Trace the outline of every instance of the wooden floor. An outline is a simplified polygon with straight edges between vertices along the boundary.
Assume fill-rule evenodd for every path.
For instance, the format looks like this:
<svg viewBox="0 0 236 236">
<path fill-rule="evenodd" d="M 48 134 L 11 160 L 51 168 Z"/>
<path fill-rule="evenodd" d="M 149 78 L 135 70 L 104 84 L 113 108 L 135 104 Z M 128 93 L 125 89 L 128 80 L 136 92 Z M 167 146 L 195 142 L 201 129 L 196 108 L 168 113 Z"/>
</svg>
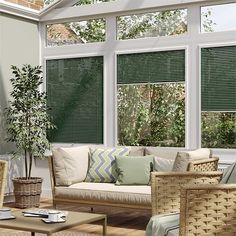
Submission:
<svg viewBox="0 0 236 236">
<path fill-rule="evenodd" d="M 148 222 L 151 216 L 151 212 L 137 211 L 127 210 L 115 208 L 111 208 L 95 207 L 94 209 L 94 213 L 102 213 L 107 214 L 108 220 L 108 225 L 107 230 L 108 236 L 145 236 L 145 229 Z M 69 230 L 76 231 L 84 233 L 101 234 L 103 228 L 99 222 L 94 224 L 85 224 L 74 228 Z M 77 211 L 86 212 L 90 212 L 90 208 L 81 206 L 79 207 L 62 205 L 58 207 L 59 209 Z M 52 202 L 49 200 L 42 200 L 40 207 L 45 208 L 52 208 Z M 14 204 L 6 204 L 4 206 L 13 208 L 13 211 L 17 209 L 14 208 Z M 7 233 L 11 232 L 10 230 L 0 229 L 2 233 Z"/>
</svg>

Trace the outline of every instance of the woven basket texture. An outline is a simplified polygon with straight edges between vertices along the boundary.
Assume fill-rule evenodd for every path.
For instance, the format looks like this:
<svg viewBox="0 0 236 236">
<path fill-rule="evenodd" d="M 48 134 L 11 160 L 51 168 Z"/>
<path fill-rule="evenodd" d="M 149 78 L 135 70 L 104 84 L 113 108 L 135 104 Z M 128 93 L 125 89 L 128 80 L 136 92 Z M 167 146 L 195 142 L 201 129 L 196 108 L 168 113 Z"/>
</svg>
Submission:
<svg viewBox="0 0 236 236">
<path fill-rule="evenodd" d="M 22 208 L 39 207 L 40 202 L 40 198 L 42 186 L 42 178 L 34 177 L 33 177 L 29 179 L 21 178 L 22 177 L 13 179 L 14 188 L 15 202 L 15 207 Z"/>
<path fill-rule="evenodd" d="M 208 186 L 186 187 L 181 190 L 181 200 L 180 223 L 180 236 L 236 236 L 236 184 L 222 185 Z"/>
<path fill-rule="evenodd" d="M 219 158 L 217 157 L 212 157 L 212 158 L 201 160 L 194 161 L 190 162 L 188 167 L 188 171 L 196 171 L 200 172 L 209 171 L 217 171 L 218 169 L 218 164 Z"/>
<path fill-rule="evenodd" d="M 154 215 L 166 213 L 179 212 L 180 208 L 180 190 L 182 186 L 188 185 L 193 186 L 199 184 L 218 184 L 222 177 L 222 172 L 218 172 L 213 172 L 152 172 L 151 177 L 151 183 L 152 211 L 152 215 Z"/>
</svg>

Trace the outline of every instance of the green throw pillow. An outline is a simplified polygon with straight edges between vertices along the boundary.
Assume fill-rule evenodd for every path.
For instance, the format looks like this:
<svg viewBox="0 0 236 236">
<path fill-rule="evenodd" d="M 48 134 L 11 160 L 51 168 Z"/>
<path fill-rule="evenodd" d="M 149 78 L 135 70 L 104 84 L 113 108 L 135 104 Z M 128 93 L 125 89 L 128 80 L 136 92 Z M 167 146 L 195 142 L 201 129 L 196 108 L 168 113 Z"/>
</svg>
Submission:
<svg viewBox="0 0 236 236">
<path fill-rule="evenodd" d="M 108 183 L 114 183 L 117 179 L 117 175 L 115 161 L 115 157 L 118 155 L 129 155 L 130 148 L 126 147 L 122 147 L 118 148 L 93 148 L 95 149 L 90 148 L 90 162 L 88 172 L 85 181 L 86 182 Z"/>
<path fill-rule="evenodd" d="M 152 171 L 153 161 L 154 156 L 150 155 L 148 156 L 141 156 L 143 157 L 131 156 L 127 157 L 121 156 L 117 156 L 116 159 L 117 170 L 118 174 L 118 178 L 116 182 L 117 185 L 148 185 L 150 180 L 150 172 Z"/>
</svg>

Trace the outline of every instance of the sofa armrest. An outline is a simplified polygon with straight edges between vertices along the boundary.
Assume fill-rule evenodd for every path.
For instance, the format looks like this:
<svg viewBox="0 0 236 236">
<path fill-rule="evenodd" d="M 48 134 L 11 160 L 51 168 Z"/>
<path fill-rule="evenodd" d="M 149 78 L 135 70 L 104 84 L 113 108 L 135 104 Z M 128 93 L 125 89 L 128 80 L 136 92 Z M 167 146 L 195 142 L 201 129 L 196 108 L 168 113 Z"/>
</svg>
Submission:
<svg viewBox="0 0 236 236">
<path fill-rule="evenodd" d="M 53 164 L 53 158 L 52 156 L 48 156 L 48 163 L 49 167 L 50 179 L 51 184 L 52 196 L 54 198 L 55 189 L 55 185 L 56 185 L 54 169 Z"/>
<path fill-rule="evenodd" d="M 190 186 L 186 186 L 181 189 L 181 197 L 180 220 L 180 236 L 186 236 L 191 235 L 195 236 L 200 235 L 216 235 L 227 236 L 236 234 L 236 217 L 235 219 L 236 205 L 235 201 L 236 197 L 236 184 L 219 184 L 217 185 L 206 185 Z"/>
<path fill-rule="evenodd" d="M 190 185 L 200 184 L 204 183 L 211 184 L 218 184 L 222 177 L 223 172 L 213 172 L 151 172 L 151 187 L 152 215 L 157 215 L 157 214 L 177 212 L 180 210 L 180 188 L 185 185 L 189 184 Z"/>
</svg>

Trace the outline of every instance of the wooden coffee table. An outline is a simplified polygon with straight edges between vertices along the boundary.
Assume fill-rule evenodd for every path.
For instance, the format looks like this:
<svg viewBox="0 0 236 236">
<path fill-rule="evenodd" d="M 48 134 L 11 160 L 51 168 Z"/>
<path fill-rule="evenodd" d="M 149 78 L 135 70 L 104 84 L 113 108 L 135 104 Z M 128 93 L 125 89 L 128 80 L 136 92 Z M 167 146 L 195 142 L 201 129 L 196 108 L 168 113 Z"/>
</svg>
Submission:
<svg viewBox="0 0 236 236">
<path fill-rule="evenodd" d="M 43 222 L 41 218 L 35 217 L 24 217 L 21 210 L 18 211 L 14 211 L 13 213 L 16 217 L 16 219 L 6 220 L 0 220 L 0 228 L 4 228 L 23 231 L 27 231 L 31 232 L 31 236 L 34 236 L 36 232 L 37 233 L 42 233 L 51 236 L 53 233 L 65 230 L 82 224 L 90 223 L 95 222 L 101 220 L 103 221 L 103 236 L 106 236 L 107 219 L 106 215 L 101 214 L 87 213 L 76 212 L 68 211 L 68 214 L 66 218 L 66 222 L 62 223 L 52 223 L 48 224 Z"/>
</svg>

